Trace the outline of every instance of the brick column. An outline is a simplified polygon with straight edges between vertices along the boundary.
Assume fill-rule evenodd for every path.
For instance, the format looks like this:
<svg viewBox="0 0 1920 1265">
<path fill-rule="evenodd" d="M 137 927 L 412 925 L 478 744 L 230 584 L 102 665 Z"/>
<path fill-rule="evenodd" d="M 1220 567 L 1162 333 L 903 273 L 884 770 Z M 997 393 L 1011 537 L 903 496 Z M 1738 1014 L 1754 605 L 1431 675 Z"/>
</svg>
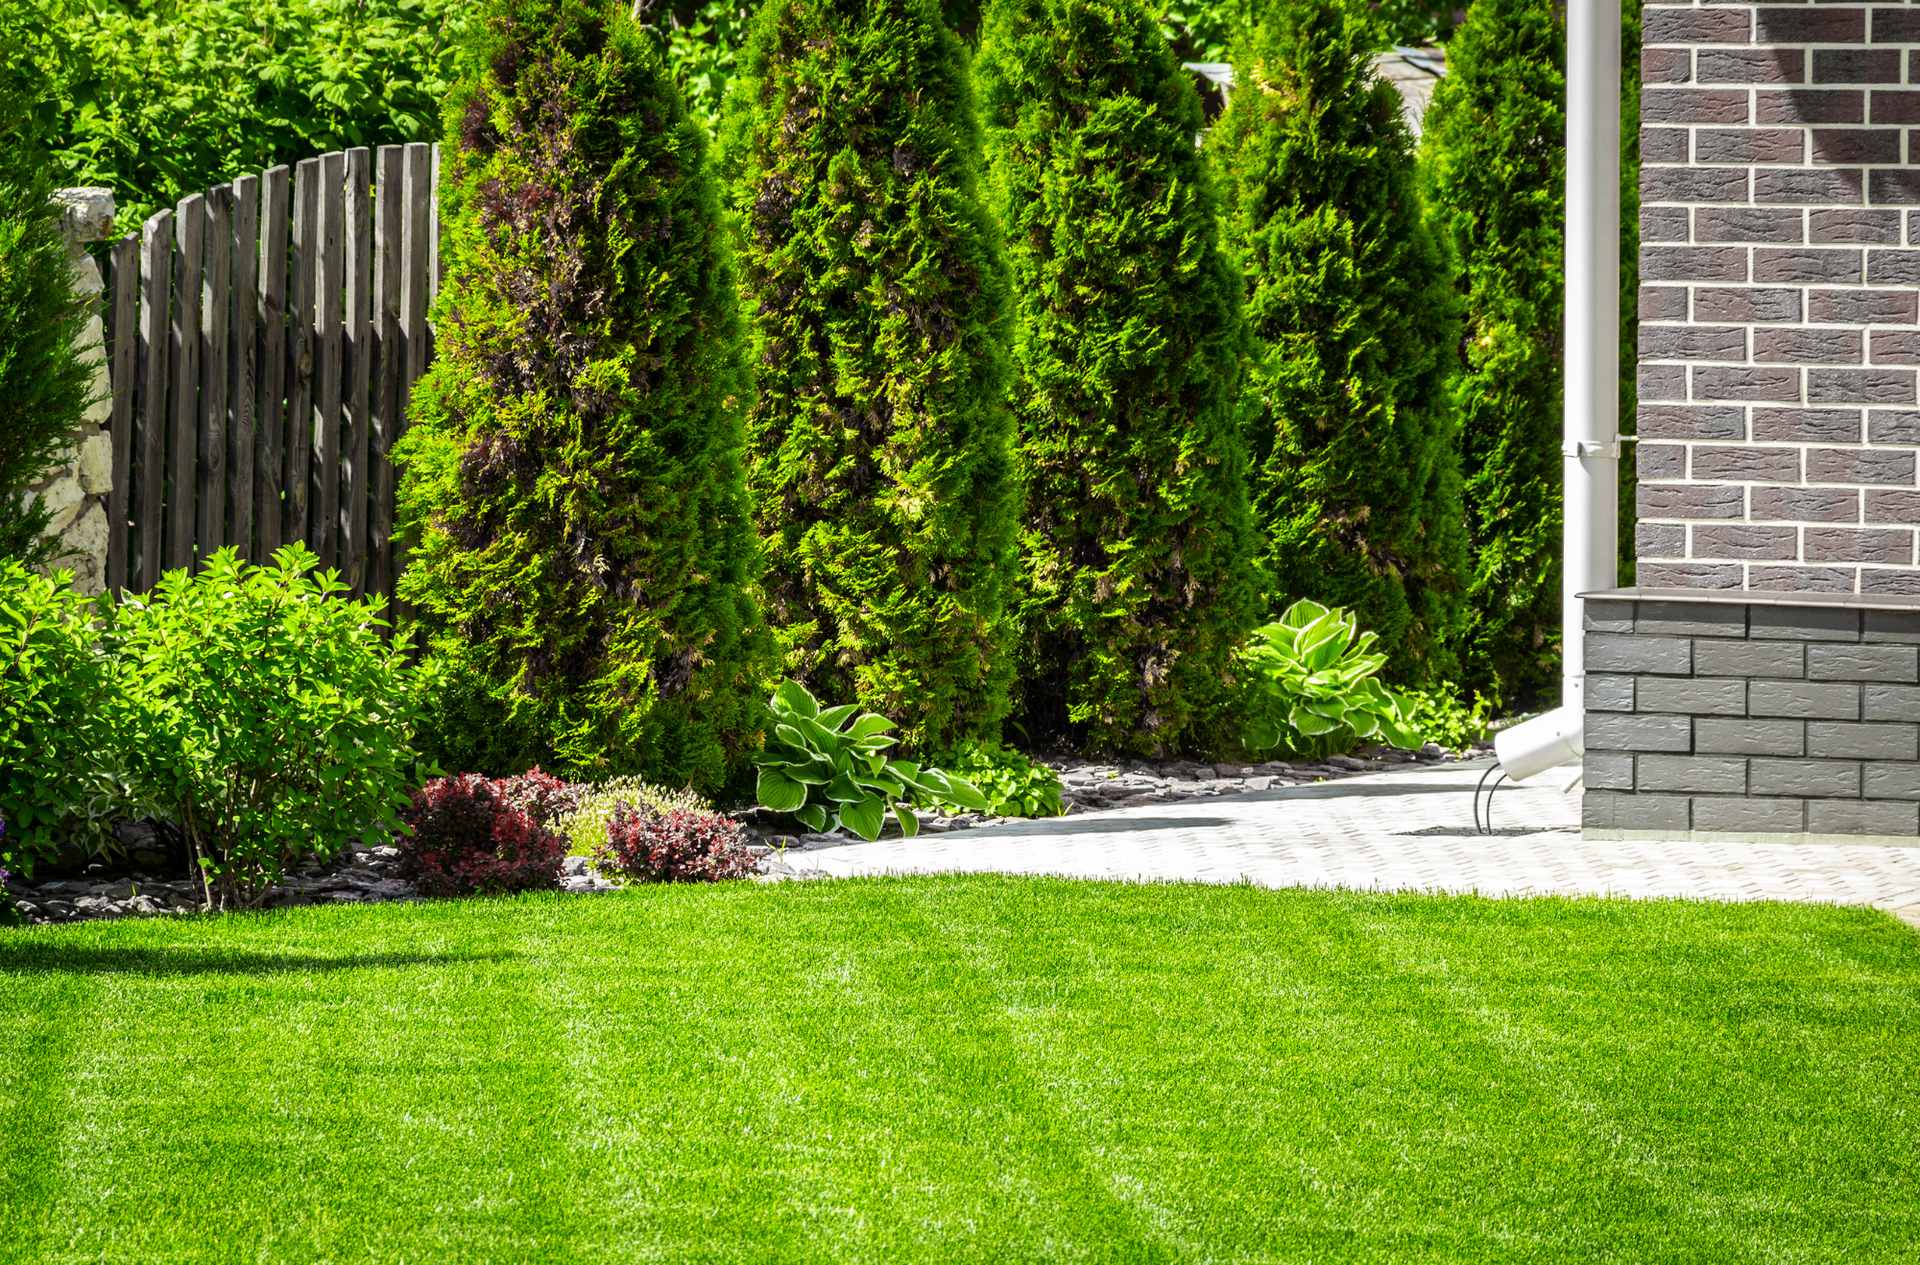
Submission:
<svg viewBox="0 0 1920 1265">
<path fill-rule="evenodd" d="M 1920 8 L 1815 3 L 1654 5 L 1644 8 L 1637 587 L 1596 595 L 1587 602 L 1585 824 L 1589 834 L 1635 837 L 1875 837 L 1910 841 L 1920 834 L 1920 482 L 1920 393 L 1920 135 Z"/>
<path fill-rule="evenodd" d="M 1915 457 L 1920 437 L 1915 365 L 1919 364 L 1920 171 L 1908 166 L 1920 113 L 1920 11 L 1905 7 L 1743 6 L 1650 6 L 1644 9 L 1642 227 L 1637 581 L 1641 586 L 1920 595 L 1914 532 L 1920 516 Z"/>
</svg>

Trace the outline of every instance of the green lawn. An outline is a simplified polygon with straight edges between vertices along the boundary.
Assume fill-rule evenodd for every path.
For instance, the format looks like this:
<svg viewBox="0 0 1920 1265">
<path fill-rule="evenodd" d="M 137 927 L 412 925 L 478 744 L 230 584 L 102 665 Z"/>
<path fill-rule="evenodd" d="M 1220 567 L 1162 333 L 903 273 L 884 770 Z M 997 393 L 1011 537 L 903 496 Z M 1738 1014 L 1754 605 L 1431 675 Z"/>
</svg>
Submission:
<svg viewBox="0 0 1920 1265">
<path fill-rule="evenodd" d="M 1804 906 L 1449 898 L 974 877 L 638 890 L 606 898 L 541 897 L 0 931 L 0 1261 L 711 1261 L 1915 1261 L 1920 1243 L 1920 934 L 1876 912 Z"/>
</svg>

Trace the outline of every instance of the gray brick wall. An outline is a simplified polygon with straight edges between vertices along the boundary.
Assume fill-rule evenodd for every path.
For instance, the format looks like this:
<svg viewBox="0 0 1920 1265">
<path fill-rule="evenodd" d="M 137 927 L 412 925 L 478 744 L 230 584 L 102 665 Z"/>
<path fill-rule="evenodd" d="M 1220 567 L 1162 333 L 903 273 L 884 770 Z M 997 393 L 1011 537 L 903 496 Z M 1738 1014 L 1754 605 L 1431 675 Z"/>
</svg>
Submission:
<svg viewBox="0 0 1920 1265">
<path fill-rule="evenodd" d="M 1920 595 L 1920 495 L 1915 458 L 1920 440 L 1920 8 L 1892 4 L 1648 5 L 1643 11 L 1642 173 L 1637 584 L 1652 587 Z"/>
<path fill-rule="evenodd" d="M 1586 698 L 1583 821 L 1588 831 L 1768 833 L 1920 837 L 1920 602 L 1872 604 L 1872 598 L 1819 607 L 1733 600 L 1656 600 L 1625 595 L 1586 601 Z"/>
</svg>

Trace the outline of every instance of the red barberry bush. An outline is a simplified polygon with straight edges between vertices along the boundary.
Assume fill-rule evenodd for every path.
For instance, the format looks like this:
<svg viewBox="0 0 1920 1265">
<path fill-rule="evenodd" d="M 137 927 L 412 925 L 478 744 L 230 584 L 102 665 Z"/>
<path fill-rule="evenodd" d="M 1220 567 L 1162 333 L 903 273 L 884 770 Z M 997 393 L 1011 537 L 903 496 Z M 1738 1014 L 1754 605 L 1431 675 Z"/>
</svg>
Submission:
<svg viewBox="0 0 1920 1265">
<path fill-rule="evenodd" d="M 628 810 L 617 813 L 607 826 L 608 842 L 595 851 L 594 861 L 602 874 L 632 882 L 710 882 L 749 877 L 757 871 L 756 861 L 746 850 L 744 832 L 740 823 L 719 813 L 677 808 L 667 813 Z"/>
<path fill-rule="evenodd" d="M 515 804 L 511 784 L 527 777 L 494 781 L 475 774 L 433 779 L 413 794 L 410 806 L 400 814 L 412 833 L 400 837 L 398 875 L 429 896 L 507 893 L 557 888 L 566 848 L 565 837 L 548 828 L 535 812 Z"/>
</svg>

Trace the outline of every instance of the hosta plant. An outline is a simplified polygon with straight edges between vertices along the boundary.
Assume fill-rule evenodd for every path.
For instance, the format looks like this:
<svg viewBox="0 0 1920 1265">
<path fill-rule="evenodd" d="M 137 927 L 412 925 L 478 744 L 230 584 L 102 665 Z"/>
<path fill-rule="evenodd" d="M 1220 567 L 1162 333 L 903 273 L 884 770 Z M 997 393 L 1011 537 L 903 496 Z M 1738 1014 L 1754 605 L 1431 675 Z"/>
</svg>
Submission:
<svg viewBox="0 0 1920 1265">
<path fill-rule="evenodd" d="M 1306 599 L 1292 604 L 1279 621 L 1256 629 L 1239 662 L 1250 678 L 1249 717 L 1242 737 L 1246 746 L 1259 752 L 1284 747 L 1296 754 L 1319 756 L 1345 751 L 1360 739 L 1374 738 L 1408 749 L 1422 745 L 1408 701 L 1388 690 L 1376 677 L 1388 656 L 1371 651 L 1377 635 L 1359 629 L 1357 622 L 1344 608 L 1328 608 Z"/>
<path fill-rule="evenodd" d="M 919 796 L 932 805 L 948 805 L 982 813 L 988 810 L 987 800 L 972 783 L 932 767 L 887 757 L 886 751 L 897 740 L 884 732 L 894 727 L 892 721 L 849 704 L 823 710 L 805 687 L 790 679 L 778 686 L 769 703 L 774 728 L 764 751 L 758 755 L 758 799 L 766 808 L 787 813 L 816 832 L 831 832 L 844 825 L 866 840 L 877 839 L 889 810 L 895 814 L 905 836 L 918 834 L 919 821 L 903 801 Z"/>
</svg>

